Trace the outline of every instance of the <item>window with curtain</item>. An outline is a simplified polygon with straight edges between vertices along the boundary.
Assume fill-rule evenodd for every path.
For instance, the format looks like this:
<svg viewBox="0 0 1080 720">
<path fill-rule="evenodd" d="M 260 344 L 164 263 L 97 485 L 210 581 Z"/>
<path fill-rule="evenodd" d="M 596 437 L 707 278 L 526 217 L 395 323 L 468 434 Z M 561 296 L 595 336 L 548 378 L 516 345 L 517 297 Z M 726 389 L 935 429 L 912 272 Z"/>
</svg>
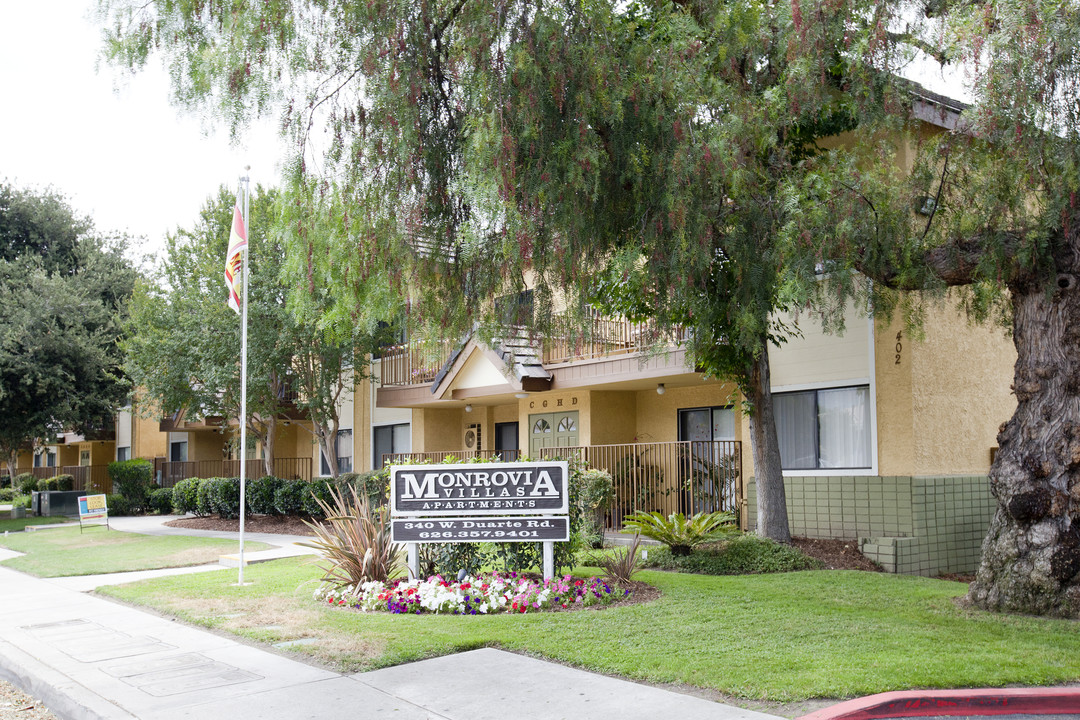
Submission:
<svg viewBox="0 0 1080 720">
<path fill-rule="evenodd" d="M 344 430 L 339 430 L 336 437 L 336 450 L 338 462 L 338 469 L 339 473 L 352 472 L 353 444 L 353 429 L 346 429 Z M 328 477 L 331 474 L 329 465 L 325 456 L 320 452 L 321 462 L 321 474 Z"/>
<path fill-rule="evenodd" d="M 783 470 L 870 468 L 872 463 L 869 386 L 856 386 L 774 394 L 774 409 Z"/>
</svg>

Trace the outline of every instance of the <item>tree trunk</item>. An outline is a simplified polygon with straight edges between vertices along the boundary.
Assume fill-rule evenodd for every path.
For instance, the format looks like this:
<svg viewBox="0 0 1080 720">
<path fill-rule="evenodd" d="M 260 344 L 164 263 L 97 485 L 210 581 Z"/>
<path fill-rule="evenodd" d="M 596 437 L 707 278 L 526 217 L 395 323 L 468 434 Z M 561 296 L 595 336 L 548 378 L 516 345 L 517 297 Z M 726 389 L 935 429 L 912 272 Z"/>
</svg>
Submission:
<svg viewBox="0 0 1080 720">
<path fill-rule="evenodd" d="M 5 462 L 8 472 L 8 480 L 12 488 L 14 488 L 14 480 L 17 468 L 17 450 L 15 450 L 5 455 Z"/>
<path fill-rule="evenodd" d="M 1080 288 L 1072 275 L 1059 275 L 1059 289 L 1049 296 L 1043 288 L 1013 291 L 1013 336 L 1018 356 L 1015 368 L 1013 388 L 1018 404 L 1015 414 L 1001 429 L 997 438 L 999 450 L 990 471 L 990 487 L 999 504 L 982 548 L 981 566 L 967 596 L 975 605 L 988 610 L 1066 616 L 1080 615 L 1080 402 Z"/>
<path fill-rule="evenodd" d="M 268 476 L 274 476 L 274 470 L 275 445 L 276 435 L 276 418 L 271 417 L 265 423 L 266 429 L 266 433 L 263 439 L 263 446 L 264 450 L 263 457 L 264 473 Z"/>
<path fill-rule="evenodd" d="M 336 439 L 340 423 L 336 415 L 330 419 L 329 425 L 316 420 L 312 417 L 313 430 L 319 442 L 321 455 L 326 459 L 328 468 L 331 476 L 336 478 L 339 474 L 338 460 L 336 444 Z"/>
<path fill-rule="evenodd" d="M 764 343 L 764 347 L 754 363 L 750 377 L 749 399 L 752 405 L 749 421 L 756 484 L 757 534 L 784 543 L 791 541 L 780 455 L 772 401 L 768 345 Z"/>
</svg>

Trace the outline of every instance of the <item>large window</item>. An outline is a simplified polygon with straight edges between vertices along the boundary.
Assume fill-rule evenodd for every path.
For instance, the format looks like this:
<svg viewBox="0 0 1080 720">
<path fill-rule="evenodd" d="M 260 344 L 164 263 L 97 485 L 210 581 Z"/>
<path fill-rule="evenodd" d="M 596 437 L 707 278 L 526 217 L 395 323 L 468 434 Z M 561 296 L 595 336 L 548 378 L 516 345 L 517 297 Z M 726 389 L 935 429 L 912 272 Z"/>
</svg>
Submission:
<svg viewBox="0 0 1080 720">
<path fill-rule="evenodd" d="M 377 469 L 382 467 L 384 455 L 391 454 L 407 453 L 411 451 L 411 436 L 410 423 L 378 426 L 373 428 L 374 451 L 373 456 L 373 468 Z"/>
<path fill-rule="evenodd" d="M 131 455 L 130 453 L 131 449 L 128 445 L 128 447 L 117 447 L 117 461 L 126 461 L 131 459 Z"/>
<path fill-rule="evenodd" d="M 339 473 L 352 472 L 353 465 L 352 461 L 353 457 L 353 433 L 352 429 L 338 430 L 336 441 L 336 449 Z M 320 453 L 321 461 L 321 474 L 326 477 L 331 475 L 330 467 L 324 454 Z"/>
<path fill-rule="evenodd" d="M 774 409 L 783 470 L 836 469 L 868 468 L 872 467 L 870 398 L 868 385 L 774 394 Z"/>
</svg>

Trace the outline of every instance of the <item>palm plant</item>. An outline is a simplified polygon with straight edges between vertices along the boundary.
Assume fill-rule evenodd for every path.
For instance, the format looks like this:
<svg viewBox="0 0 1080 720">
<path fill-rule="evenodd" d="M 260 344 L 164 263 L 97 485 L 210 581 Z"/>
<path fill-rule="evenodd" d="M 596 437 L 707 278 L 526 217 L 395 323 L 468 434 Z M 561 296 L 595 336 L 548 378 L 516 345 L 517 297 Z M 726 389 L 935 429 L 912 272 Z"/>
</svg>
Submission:
<svg viewBox="0 0 1080 720">
<path fill-rule="evenodd" d="M 375 581 L 385 582 L 399 573 L 403 567 L 403 553 L 401 547 L 391 541 L 391 529 L 386 506 L 373 510 L 366 495 L 358 495 L 355 488 L 350 486 L 346 492 L 330 489 L 331 502 L 315 498 L 326 518 L 323 524 L 304 521 L 315 535 L 314 541 L 298 544 L 318 550 L 327 565 L 319 565 L 324 571 L 323 582 L 336 586 L 357 587 L 364 582 Z"/>
<path fill-rule="evenodd" d="M 660 542 L 669 547 L 673 555 L 689 555 L 692 549 L 699 544 L 738 533 L 735 515 L 730 512 L 697 513 L 688 519 L 683 513 L 674 513 L 666 517 L 655 511 L 651 512 L 640 511 L 623 519 L 623 527 Z"/>
</svg>

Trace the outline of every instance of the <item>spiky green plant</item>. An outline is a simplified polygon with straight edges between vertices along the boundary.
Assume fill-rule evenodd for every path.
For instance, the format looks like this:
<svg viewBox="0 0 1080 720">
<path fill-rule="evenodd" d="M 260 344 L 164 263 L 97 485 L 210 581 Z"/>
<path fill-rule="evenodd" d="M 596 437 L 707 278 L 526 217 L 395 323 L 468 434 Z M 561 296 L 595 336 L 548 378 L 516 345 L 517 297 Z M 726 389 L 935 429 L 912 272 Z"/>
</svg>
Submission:
<svg viewBox="0 0 1080 720">
<path fill-rule="evenodd" d="M 601 568 L 604 572 L 605 576 L 616 584 L 626 584 L 632 580 L 632 576 L 638 569 L 639 558 L 638 553 L 641 541 L 641 534 L 635 534 L 633 541 L 628 547 L 615 549 L 610 556 L 601 555 L 589 556 L 587 563 Z"/>
<path fill-rule="evenodd" d="M 630 530 L 663 543 L 670 548 L 673 555 L 689 555 L 693 548 L 702 543 L 739 533 L 734 514 L 729 512 L 698 513 L 688 519 L 683 513 L 674 513 L 666 517 L 657 512 L 640 511 L 624 518 L 623 523 L 624 530 Z"/>
<path fill-rule="evenodd" d="M 398 574 L 403 566 L 403 553 L 401 547 L 391 541 L 391 529 L 386 506 L 373 510 L 366 495 L 360 497 L 352 486 L 346 492 L 330 489 L 331 502 L 316 498 L 327 520 L 321 524 L 305 521 L 315 534 L 315 540 L 300 544 L 320 551 L 324 575 L 321 581 L 337 586 L 355 586 L 368 581 L 386 581 Z"/>
</svg>

